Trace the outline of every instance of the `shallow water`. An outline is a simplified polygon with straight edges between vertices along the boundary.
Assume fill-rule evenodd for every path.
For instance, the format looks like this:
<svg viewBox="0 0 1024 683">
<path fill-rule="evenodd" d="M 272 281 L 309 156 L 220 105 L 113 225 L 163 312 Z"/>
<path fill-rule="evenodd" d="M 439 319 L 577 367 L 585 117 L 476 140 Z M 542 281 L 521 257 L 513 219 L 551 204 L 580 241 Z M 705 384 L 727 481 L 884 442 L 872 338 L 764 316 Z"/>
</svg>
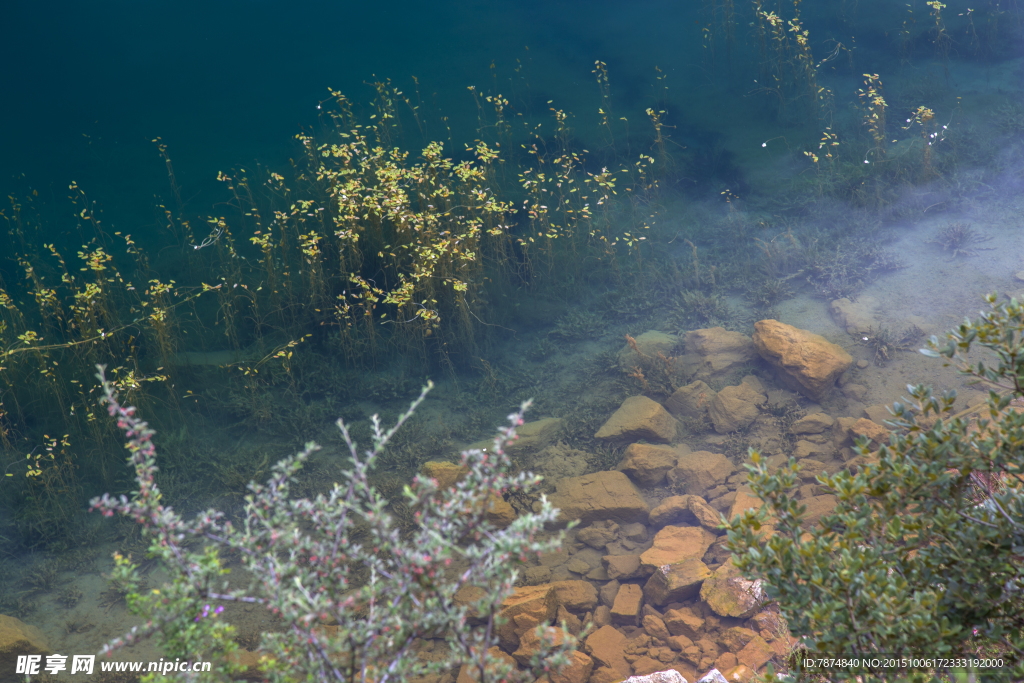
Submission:
<svg viewBox="0 0 1024 683">
<path fill-rule="evenodd" d="M 553 111 L 571 112 L 567 148 L 586 156 L 581 181 L 609 168 L 621 174 L 603 228 L 621 240 L 604 255 L 537 271 L 477 301 L 490 327 L 450 365 L 413 354 L 351 364 L 323 328 L 283 329 L 246 312 L 245 339 L 222 333 L 231 324 L 211 297 L 196 299 L 167 365 L 177 403 L 139 391 L 140 408 L 163 422 L 164 486 L 175 506 L 187 512 L 213 505 L 238 513 L 245 482 L 266 475 L 266 461 L 313 437 L 333 448 L 312 477 L 326 482 L 339 466 L 334 419 L 362 425 L 371 414 L 397 415 L 428 376 L 439 385 L 380 475 L 393 493 L 427 460 L 444 459 L 484 437 L 523 398 L 536 398 L 533 418 L 562 417 L 561 446 L 522 459 L 555 479 L 617 466 L 623 445 L 601 443 L 593 434 L 627 396 L 645 393 L 662 402 L 670 394 L 614 362 L 626 339 L 652 329 L 680 335 L 679 358 L 687 331 L 719 325 L 750 335 L 754 321 L 768 317 L 823 335 L 861 360 L 819 406 L 781 388 L 763 363 L 744 368 L 770 384 L 769 401 L 846 417 L 899 399 L 910 382 L 965 389 L 952 370 L 913 352 L 926 335 L 939 334 L 982 307 L 985 292 L 1024 292 L 1021 236 L 1021 13 L 950 2 L 938 19 L 923 2 L 804 3 L 800 9 L 810 52 L 767 42 L 768 61 L 759 56 L 756 17 L 747 5 L 723 3 L 459 2 L 447 3 L 110 3 L 45 10 L 37 3 L 10 3 L 0 10 L 0 93 L 0 187 L 23 209 L 24 229 L 10 206 L 0 245 L 0 284 L 16 307 L 45 318 L 37 290 L 61 280 L 46 243 L 65 257 L 69 273 L 85 280 L 76 253 L 103 245 L 126 274 L 134 270 L 121 236 L 130 233 L 151 267 L 125 284 L 126 292 L 150 279 L 213 284 L 225 275 L 201 257 L 224 245 L 204 224 L 208 216 L 226 216 L 242 258 L 257 262 L 252 226 L 239 214 L 217 172 L 288 172 L 303 156 L 296 134 L 327 135 L 330 88 L 346 93 L 362 122 L 373 123 L 373 83 L 390 79 L 402 128 L 395 141 L 414 156 L 432 139 L 461 161 L 476 139 L 496 140 L 509 163 L 502 190 L 521 207 L 515 173 L 542 169 L 520 146 L 560 144 Z M 10 476 L 0 489 L 1 612 L 41 628 L 55 650 L 91 652 L 134 622 L 103 591 L 113 549 L 143 551 L 127 525 L 109 525 L 84 512 L 90 496 L 131 486 L 107 431 L 78 426 L 64 456 L 82 468 L 39 484 L 24 484 L 24 455 L 42 453 L 66 425 L 48 397 L 19 395 L 17 367 L 30 353 L 0 359 L 9 380 L 0 395 L 1 464 Z M 726 452 L 738 465 L 747 444 L 787 444 L 785 434 L 765 421 L 738 435 L 720 435 L 695 422 L 677 440 L 693 448 Z M 180 213 L 196 227 L 191 243 L 168 229 L 163 209 L 175 200 L 155 138 L 166 144 L 182 203 Z M 73 422 L 96 401 L 76 376 L 50 365 Z M 135 319 L 126 328 L 125 354 L 145 359 L 139 372 L 163 373 L 158 352 Z M 871 330 L 846 331 L 829 310 L 844 295 L 867 307 Z M 624 174 L 647 154 L 658 189 L 630 195 Z M 914 326 L 921 331 L 901 349 L 879 351 L 872 338 Z M 974 239 L 958 250 L 944 241 L 944 232 L 960 223 Z M 783 283 L 772 302 L 757 299 L 758 280 Z M 228 614 L 249 635 L 260 632 L 259 616 Z M 902 261 L 899 269 L 873 268 L 874 248 Z M 503 135 L 487 96 L 507 97 Z M 292 370 L 268 361 L 281 349 L 296 353 Z M 529 236 L 524 210 L 511 219 L 513 235 Z M 256 367 L 269 384 L 230 379 Z M 67 198 L 73 180 L 88 196 L 73 205 Z M 24 344 L 0 326 L 4 350 Z M 65 533 L 47 533 L 47 520 L 59 518 Z M 682 293 L 719 298 L 701 307 Z M 82 211 L 91 206 L 101 224 L 98 233 Z M 664 141 L 658 144 L 650 113 L 658 114 Z M 44 278 L 34 292 L 26 263 Z M 667 491 L 659 488 L 646 492 L 654 505 Z M 830 280 L 821 274 L 828 267 L 846 271 Z M 773 8 L 792 21 L 789 3 Z M 128 658 L 155 659 L 151 649 Z"/>
</svg>

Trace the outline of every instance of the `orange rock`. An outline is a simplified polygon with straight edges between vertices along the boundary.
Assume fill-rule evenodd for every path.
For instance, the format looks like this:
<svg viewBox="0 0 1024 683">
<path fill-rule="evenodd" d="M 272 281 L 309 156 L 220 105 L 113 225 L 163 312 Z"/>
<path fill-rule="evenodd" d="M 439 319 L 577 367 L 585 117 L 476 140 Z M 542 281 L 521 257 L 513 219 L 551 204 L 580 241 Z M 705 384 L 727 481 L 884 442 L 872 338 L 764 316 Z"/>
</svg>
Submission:
<svg viewBox="0 0 1024 683">
<path fill-rule="evenodd" d="M 594 632 L 586 639 L 585 646 L 586 653 L 590 655 L 600 666 L 609 668 L 623 677 L 629 676 L 632 672 L 631 667 L 624 657 L 624 651 L 628 641 L 624 635 L 612 626 L 606 625 Z"/>
<path fill-rule="evenodd" d="M 697 451 L 680 456 L 677 462 L 676 468 L 667 473 L 669 480 L 672 484 L 682 488 L 685 493 L 695 495 L 701 495 L 720 484 L 724 484 L 734 469 L 732 462 L 724 455 L 707 451 Z"/>
<path fill-rule="evenodd" d="M 699 418 L 706 414 L 717 393 L 704 382 L 699 380 L 676 390 L 664 404 L 665 408 L 676 417 L 682 417 Z"/>
<path fill-rule="evenodd" d="M 625 400 L 620 407 L 596 433 L 595 438 L 621 442 L 645 440 L 654 442 L 669 443 L 675 438 L 679 423 L 658 403 L 644 396 L 633 396 Z"/>
<path fill-rule="evenodd" d="M 689 524 L 696 520 L 690 508 L 690 499 L 695 496 L 683 495 L 681 496 L 671 496 L 665 499 L 650 512 L 650 523 L 658 528 L 670 524 Z"/>
<path fill-rule="evenodd" d="M 704 627 L 704 619 L 689 608 L 682 609 L 671 610 L 665 611 L 664 620 L 669 631 L 674 636 L 683 636 L 693 641 L 699 640 Z M 684 649 L 690 645 L 684 645 L 679 649 Z"/>
<path fill-rule="evenodd" d="M 657 606 L 661 606 L 673 602 L 681 602 L 692 598 L 698 595 L 702 584 L 711 574 L 710 569 L 700 560 L 692 557 L 682 562 L 658 567 L 648 580 L 643 589 L 644 595 L 648 603 Z"/>
<path fill-rule="evenodd" d="M 534 628 L 521 635 L 518 649 L 511 656 L 522 666 L 526 666 L 539 651 L 542 642 Z M 561 646 L 565 641 L 562 629 L 550 626 L 545 629 L 545 638 L 550 640 L 555 647 Z"/>
<path fill-rule="evenodd" d="M 503 604 L 501 613 L 506 621 L 498 627 L 499 641 L 503 649 L 509 652 L 515 651 L 518 647 L 520 638 L 526 631 L 536 628 L 539 624 L 551 622 L 557 611 L 557 599 L 555 589 L 550 585 L 516 588 L 514 592 Z"/>
<path fill-rule="evenodd" d="M 611 611 L 613 623 L 623 625 L 637 625 L 643 602 L 643 592 L 639 585 L 631 584 L 624 584 L 618 589 Z"/>
<path fill-rule="evenodd" d="M 560 521 L 565 523 L 576 518 L 584 523 L 608 519 L 617 519 L 622 521 L 647 523 L 650 508 L 637 488 L 622 472 L 605 471 L 582 476 L 562 479 L 556 485 L 556 491 L 550 498 L 553 506 L 561 510 Z"/>
<path fill-rule="evenodd" d="M 648 571 L 652 571 L 662 566 L 680 563 L 690 559 L 701 559 L 718 536 L 701 527 L 691 527 L 667 526 L 658 532 L 651 548 L 641 554 L 641 564 Z"/>
<path fill-rule="evenodd" d="M 734 432 L 747 427 L 760 415 L 761 407 L 767 400 L 766 394 L 747 383 L 742 383 L 736 386 L 728 386 L 719 391 L 709 407 L 709 414 L 716 432 L 723 434 Z"/>
<path fill-rule="evenodd" d="M 459 671 L 456 683 L 476 683 L 480 680 L 478 671 L 469 664 L 463 664 Z M 516 666 L 516 661 L 510 656 L 497 647 L 492 647 L 487 651 L 493 656 L 513 666 Z"/>
<path fill-rule="evenodd" d="M 753 671 L 760 669 L 764 664 L 768 662 L 775 653 L 771 647 L 764 639 L 757 635 L 741 650 L 737 654 L 737 658 L 740 663 L 748 667 Z"/>
<path fill-rule="evenodd" d="M 703 379 L 721 378 L 738 368 L 747 365 L 756 358 L 756 350 L 749 337 L 738 332 L 728 331 L 721 327 L 716 327 L 690 331 L 685 338 L 687 355 L 693 356 L 693 365 L 697 365 L 697 376 Z"/>
<path fill-rule="evenodd" d="M 549 584 L 555 591 L 558 604 L 574 611 L 582 612 L 592 610 L 598 603 L 597 589 L 590 582 L 582 580 L 564 580 Z"/>
<path fill-rule="evenodd" d="M 816 334 L 773 320 L 763 320 L 756 323 L 753 342 L 759 354 L 776 368 L 781 379 L 793 388 L 816 400 L 824 397 L 834 385 L 837 378 L 852 365 L 853 359 L 844 349 Z"/>
<path fill-rule="evenodd" d="M 582 652 L 576 651 L 572 653 L 570 663 L 564 668 L 560 672 L 551 674 L 549 678 L 550 683 L 587 683 L 594 668 L 594 660 Z"/>
<path fill-rule="evenodd" d="M 662 445 L 636 443 L 628 446 L 624 453 L 624 457 L 618 468 L 641 486 L 648 487 L 658 486 L 663 482 L 668 471 L 675 467 L 678 459 L 683 452 L 676 448 Z"/>
<path fill-rule="evenodd" d="M 422 465 L 421 472 L 424 476 L 436 480 L 439 489 L 446 489 L 452 487 L 468 473 L 468 467 L 455 463 L 444 461 L 428 461 Z"/>
</svg>

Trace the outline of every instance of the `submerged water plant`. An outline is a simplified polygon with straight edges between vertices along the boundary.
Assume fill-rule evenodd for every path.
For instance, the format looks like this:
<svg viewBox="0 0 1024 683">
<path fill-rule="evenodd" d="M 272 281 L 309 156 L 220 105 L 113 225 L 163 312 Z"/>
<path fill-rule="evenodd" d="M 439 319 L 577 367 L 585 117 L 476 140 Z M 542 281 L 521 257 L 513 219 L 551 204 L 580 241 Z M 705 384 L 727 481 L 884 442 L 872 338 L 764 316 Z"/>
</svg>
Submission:
<svg viewBox="0 0 1024 683">
<path fill-rule="evenodd" d="M 977 246 L 992 239 L 991 236 L 980 234 L 969 224 L 961 222 L 952 222 L 943 228 L 931 239 L 926 243 L 934 244 L 951 253 L 949 261 L 955 260 L 959 256 L 978 256 L 980 251 L 991 250 L 995 248 Z"/>
</svg>

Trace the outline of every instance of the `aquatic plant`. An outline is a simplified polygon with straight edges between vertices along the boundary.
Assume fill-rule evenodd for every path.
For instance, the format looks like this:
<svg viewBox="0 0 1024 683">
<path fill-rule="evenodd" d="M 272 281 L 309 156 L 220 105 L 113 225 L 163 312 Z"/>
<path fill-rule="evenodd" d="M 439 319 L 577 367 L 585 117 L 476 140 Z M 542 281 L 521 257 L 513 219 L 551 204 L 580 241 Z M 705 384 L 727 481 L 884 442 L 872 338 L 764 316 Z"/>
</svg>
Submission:
<svg viewBox="0 0 1024 683">
<path fill-rule="evenodd" d="M 549 332 L 547 336 L 568 341 L 578 341 L 598 338 L 608 326 L 601 316 L 590 311 L 572 310 L 557 320 L 554 329 Z"/>
<path fill-rule="evenodd" d="M 877 331 L 872 328 L 858 340 L 860 344 L 869 347 L 873 352 L 873 362 L 877 365 L 885 365 L 897 351 L 910 351 L 924 333 L 915 324 L 899 330 L 894 330 L 881 326 Z"/>
<path fill-rule="evenodd" d="M 792 297 L 794 292 L 786 280 L 772 277 L 755 277 L 750 283 L 746 293 L 748 301 L 758 310 L 766 310 L 772 308 L 784 300 Z"/>
<path fill-rule="evenodd" d="M 160 425 L 176 435 L 209 409 L 234 418 L 234 424 L 274 433 L 308 429 L 323 416 L 302 397 L 320 393 L 304 355 L 330 355 L 332 373 L 412 361 L 449 374 L 472 370 L 482 346 L 513 310 L 500 304 L 539 284 L 579 292 L 595 280 L 627 281 L 641 271 L 640 251 L 657 211 L 657 170 L 672 164 L 661 110 L 651 115 L 653 156 L 604 153 L 616 166 L 594 169 L 572 139 L 571 114 L 554 110 L 558 133 L 552 140 L 535 128 L 517 132 L 529 144 L 513 145 L 507 97 L 471 90 L 478 107 L 479 138 L 457 162 L 452 151 L 425 136 L 429 124 L 416 102 L 387 80 L 374 83 L 373 117 L 361 120 L 344 94 L 334 91 L 322 107 L 324 125 L 316 136 L 298 135 L 301 153 L 286 175 L 260 166 L 218 174 L 229 198 L 223 215 L 188 216 L 168 147 L 158 138 L 153 141 L 168 174 L 170 197 L 158 206 L 167 230 L 144 248 L 105 222 L 100 208 L 76 182 L 68 186 L 82 246 L 67 252 L 44 238 L 48 233 L 38 195 L 28 195 L 0 212 L 7 226 L 0 248 L 21 277 L 0 282 L 0 467 L 5 471 L 0 502 L 18 513 L 22 543 L 52 542 L 72 532 L 83 496 L 116 485 L 118 449 L 112 430 L 95 414 L 92 366 L 103 363 L 124 399 L 144 409 L 159 407 Z M 146 254 L 159 252 L 175 268 L 175 279 L 156 271 Z M 607 66 L 596 65 L 605 104 L 609 103 Z M 24 469 L 13 453 L 33 451 Z M 417 153 L 408 142 L 417 132 L 423 142 Z M 338 382 L 331 395 L 343 393 L 346 382 Z M 216 364 L 199 358 L 212 350 Z"/>
<path fill-rule="evenodd" d="M 992 239 L 991 236 L 983 235 L 974 230 L 971 225 L 961 222 L 953 222 L 948 224 L 943 228 L 931 239 L 926 243 L 934 244 L 951 253 L 950 260 L 954 260 L 959 256 L 976 256 L 981 251 L 993 249 L 977 246 Z"/>
<path fill-rule="evenodd" d="M 104 653 L 155 636 L 168 657 L 214 660 L 222 677 L 232 673 L 233 630 L 212 605 L 239 602 L 256 606 L 277 617 L 283 628 L 263 635 L 263 669 L 273 680 L 403 680 L 467 663 L 479 681 L 533 680 L 566 664 L 577 640 L 565 630 L 539 625 L 540 648 L 523 672 L 488 652 L 497 642 L 501 608 L 528 553 L 552 552 L 561 545 L 563 533 L 543 542 L 533 537 L 559 514 L 543 497 L 538 513 L 526 513 L 505 530 L 497 529 L 486 517 L 494 496 L 505 490 L 535 487 L 540 479 L 527 473 L 511 476 L 504 448 L 514 437 L 528 403 L 510 417 L 511 426 L 501 430 L 491 451 L 464 451 L 465 481 L 442 491 L 434 480 L 421 476 L 403 492 L 417 526 L 411 537 L 399 534 L 385 501 L 368 482 L 368 473 L 393 437 L 424 399 L 430 384 L 389 430 L 373 419 L 373 446 L 361 455 L 343 422 L 337 423 L 353 464 L 329 494 L 310 499 L 289 495 L 296 475 L 318 447 L 310 442 L 301 453 L 278 462 L 267 485 L 251 484 L 242 529 L 212 509 L 187 522 L 163 504 L 154 480 L 156 451 L 153 432 L 132 407 L 123 406 L 100 371 L 108 410 L 129 439 L 129 463 L 135 473 L 137 490 L 131 499 L 106 496 L 91 501 L 105 515 L 127 515 L 139 521 L 152 539 L 150 551 L 163 561 L 171 579 L 160 591 L 146 595 L 137 589 L 138 575 L 130 561 L 119 555 L 113 578 L 129 589 L 125 597 L 131 610 L 147 619 L 142 626 L 105 646 Z M 220 550 L 240 551 L 243 564 L 255 580 L 246 588 L 227 589 Z M 422 637 L 446 637 L 451 651 L 439 661 L 418 660 L 412 643 Z M 191 540 L 201 541 L 202 548 L 186 547 Z M 470 599 L 456 601 L 456 592 Z"/>
<path fill-rule="evenodd" d="M 873 277 L 881 273 L 897 270 L 906 266 L 902 258 L 872 243 L 861 240 L 849 240 L 845 243 L 837 244 L 834 251 L 828 251 L 812 247 L 806 255 L 807 260 L 804 271 L 807 281 L 819 296 L 830 300 L 852 297 Z"/>
<path fill-rule="evenodd" d="M 874 152 L 880 157 L 884 157 L 886 153 L 887 138 L 886 125 L 886 111 L 888 107 L 883 95 L 881 80 L 879 74 L 864 74 L 865 80 L 865 88 L 859 89 L 858 94 L 864 109 L 863 122 L 869 131 L 875 145 Z"/>
</svg>

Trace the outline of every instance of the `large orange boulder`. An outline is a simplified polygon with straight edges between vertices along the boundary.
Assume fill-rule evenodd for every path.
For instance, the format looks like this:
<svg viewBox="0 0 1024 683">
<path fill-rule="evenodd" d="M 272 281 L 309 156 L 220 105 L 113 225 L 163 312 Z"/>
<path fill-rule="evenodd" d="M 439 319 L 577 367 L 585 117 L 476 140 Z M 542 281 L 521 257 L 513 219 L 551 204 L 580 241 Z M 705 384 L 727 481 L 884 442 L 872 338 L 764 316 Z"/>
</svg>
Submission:
<svg viewBox="0 0 1024 683">
<path fill-rule="evenodd" d="M 756 323 L 753 342 L 760 356 L 775 367 L 781 379 L 792 388 L 815 400 L 823 398 L 835 384 L 836 379 L 852 365 L 853 359 L 844 349 L 821 336 L 774 320 L 763 320 Z"/>
</svg>

